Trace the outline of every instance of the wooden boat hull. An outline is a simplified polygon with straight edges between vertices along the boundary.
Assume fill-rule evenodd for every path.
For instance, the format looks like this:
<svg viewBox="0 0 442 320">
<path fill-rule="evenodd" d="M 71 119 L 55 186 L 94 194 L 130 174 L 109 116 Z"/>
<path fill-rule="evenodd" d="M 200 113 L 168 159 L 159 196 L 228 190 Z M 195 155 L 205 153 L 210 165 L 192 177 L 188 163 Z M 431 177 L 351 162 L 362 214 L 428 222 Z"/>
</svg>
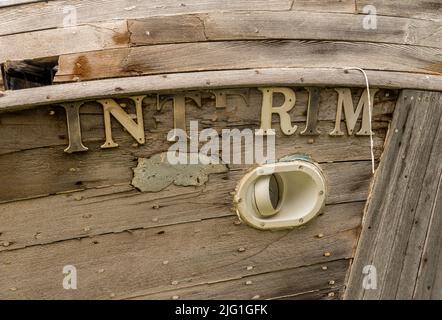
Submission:
<svg viewBox="0 0 442 320">
<path fill-rule="evenodd" d="M 363 26 L 365 1 L 336 1 L 325 4 L 314 1 L 225 1 L 191 1 L 183 7 L 171 0 L 169 6 L 155 6 L 155 2 L 120 1 L 110 8 L 103 0 L 85 4 L 72 0 L 77 17 L 76 26 L 60 25 L 58 12 L 63 12 L 63 1 L 8 3 L 0 7 L 0 58 L 3 77 L 0 87 L 0 230 L 0 299 L 319 299 L 440 298 L 440 238 L 437 231 L 441 222 L 441 102 L 440 35 L 434 32 L 440 25 L 440 16 L 434 8 L 413 11 L 411 2 L 391 5 L 376 0 L 379 30 L 370 34 Z M 251 226 L 238 211 L 238 185 L 246 174 L 261 164 L 245 162 L 247 144 L 240 144 L 240 163 L 231 163 L 223 159 L 217 165 L 188 164 L 176 168 L 163 161 L 174 142 L 167 138 L 174 128 L 189 132 L 192 121 L 198 124 L 198 132 L 210 128 L 221 138 L 223 130 L 265 129 L 265 109 L 270 110 L 270 127 L 275 130 L 275 159 L 302 154 L 316 163 L 325 177 L 324 207 L 313 219 L 298 226 L 265 230 Z M 26 23 L 30 14 L 38 12 L 43 18 L 32 25 Z M 265 103 L 265 90 L 275 90 L 271 105 Z M 283 128 L 286 114 L 292 131 Z M 364 75 L 368 77 L 371 101 L 368 96 Z M 290 109 L 276 110 L 290 101 Z M 206 141 L 199 141 L 197 152 Z"/>
</svg>

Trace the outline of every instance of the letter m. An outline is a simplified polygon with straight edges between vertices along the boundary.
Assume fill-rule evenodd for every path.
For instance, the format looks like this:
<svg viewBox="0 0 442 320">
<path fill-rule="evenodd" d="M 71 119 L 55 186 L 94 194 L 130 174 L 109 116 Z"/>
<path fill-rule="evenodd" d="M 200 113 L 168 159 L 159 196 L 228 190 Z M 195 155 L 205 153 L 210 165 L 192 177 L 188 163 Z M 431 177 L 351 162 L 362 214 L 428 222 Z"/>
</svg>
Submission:
<svg viewBox="0 0 442 320">
<path fill-rule="evenodd" d="M 340 136 L 344 134 L 341 130 L 341 120 L 342 112 L 344 112 L 347 129 L 349 135 L 353 134 L 358 119 L 362 110 L 362 122 L 360 130 L 355 135 L 370 135 L 370 115 L 369 110 L 367 90 L 365 89 L 360 98 L 355 111 L 350 88 L 337 88 L 334 90 L 338 92 L 338 99 L 336 115 L 335 129 L 329 134 L 332 136 Z M 378 90 L 373 88 L 370 92 L 370 99 L 373 106 L 374 97 Z"/>
</svg>

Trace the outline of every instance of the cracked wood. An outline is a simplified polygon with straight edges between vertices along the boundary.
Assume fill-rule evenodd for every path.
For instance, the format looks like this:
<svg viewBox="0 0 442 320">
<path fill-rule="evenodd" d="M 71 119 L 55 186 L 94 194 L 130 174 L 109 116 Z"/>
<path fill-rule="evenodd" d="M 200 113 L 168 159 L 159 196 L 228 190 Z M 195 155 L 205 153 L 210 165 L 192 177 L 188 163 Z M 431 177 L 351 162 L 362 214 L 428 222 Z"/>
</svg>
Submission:
<svg viewBox="0 0 442 320">
<path fill-rule="evenodd" d="M 59 69 L 54 79 L 55 82 L 62 82 L 114 77 L 197 71 L 260 68 L 298 67 L 333 68 L 343 68 L 348 67 L 351 60 L 351 65 L 366 69 L 442 75 L 441 50 L 435 48 L 417 47 L 406 45 L 381 44 L 358 42 L 273 40 L 275 41 L 242 41 L 190 43 L 182 44 L 170 44 L 106 50 L 102 51 L 68 55 L 64 55 L 59 58 Z"/>
</svg>

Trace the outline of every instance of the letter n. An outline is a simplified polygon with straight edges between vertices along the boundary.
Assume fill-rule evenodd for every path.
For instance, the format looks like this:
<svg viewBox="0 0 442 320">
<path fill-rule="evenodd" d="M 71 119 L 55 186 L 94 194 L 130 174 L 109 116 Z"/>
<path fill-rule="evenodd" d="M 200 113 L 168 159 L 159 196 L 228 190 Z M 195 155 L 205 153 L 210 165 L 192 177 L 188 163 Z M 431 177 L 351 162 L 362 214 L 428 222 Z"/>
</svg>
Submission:
<svg viewBox="0 0 442 320">
<path fill-rule="evenodd" d="M 146 95 L 142 96 L 129 97 L 135 102 L 136 112 L 136 116 L 137 122 L 134 121 L 129 114 L 127 114 L 119 104 L 112 99 L 107 99 L 97 100 L 103 107 L 104 120 L 106 140 L 104 144 L 100 148 L 109 148 L 118 147 L 118 144 L 113 141 L 112 134 L 111 119 L 110 115 L 113 115 L 118 122 L 126 129 L 139 144 L 145 144 L 144 128 L 142 108 L 142 102 Z"/>
</svg>

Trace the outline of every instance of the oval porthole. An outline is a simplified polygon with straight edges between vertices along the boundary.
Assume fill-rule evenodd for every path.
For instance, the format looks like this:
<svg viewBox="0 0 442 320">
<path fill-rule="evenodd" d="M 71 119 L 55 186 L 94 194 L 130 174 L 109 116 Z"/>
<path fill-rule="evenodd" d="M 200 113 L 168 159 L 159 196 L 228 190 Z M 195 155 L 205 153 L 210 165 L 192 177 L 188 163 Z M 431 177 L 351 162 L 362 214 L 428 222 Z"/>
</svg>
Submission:
<svg viewBox="0 0 442 320">
<path fill-rule="evenodd" d="M 290 228 L 305 224 L 314 217 L 323 209 L 327 192 L 325 179 L 320 166 L 313 162 L 304 158 L 291 158 L 291 161 L 283 161 L 272 164 L 266 164 L 252 170 L 243 177 L 237 186 L 235 196 L 236 210 L 240 218 L 248 224 L 259 229 L 269 229 Z"/>
</svg>

